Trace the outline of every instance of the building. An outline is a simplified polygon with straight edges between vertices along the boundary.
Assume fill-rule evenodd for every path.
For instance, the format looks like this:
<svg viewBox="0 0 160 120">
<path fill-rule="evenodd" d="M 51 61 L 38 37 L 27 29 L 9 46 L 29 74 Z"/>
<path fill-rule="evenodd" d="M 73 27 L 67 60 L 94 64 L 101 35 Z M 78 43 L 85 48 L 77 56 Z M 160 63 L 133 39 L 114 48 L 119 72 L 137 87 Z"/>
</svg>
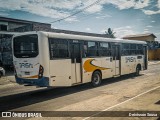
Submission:
<svg viewBox="0 0 160 120">
<path fill-rule="evenodd" d="M 151 42 L 149 41 L 155 41 L 155 38 L 158 38 L 152 33 L 149 33 L 145 34 L 141 34 L 133 35 L 129 35 L 122 38 L 124 39 L 137 40 L 147 41 Z"/>
<path fill-rule="evenodd" d="M 20 32 L 33 31 L 39 31 L 41 30 L 46 31 L 50 31 L 51 27 L 51 24 L 37 22 L 24 20 L 14 19 L 12 18 L 0 17 L 0 31 L 16 32 Z"/>
<path fill-rule="evenodd" d="M 10 18 L 2 17 L 0 17 L 0 65 L 6 66 L 9 67 L 7 66 L 12 66 L 13 62 L 12 64 L 12 55 L 11 40 L 13 35 L 19 32 L 35 31 L 39 31 L 41 30 L 46 31 L 50 31 L 51 29 L 51 24 L 35 22 L 31 21 L 22 20 Z"/>
<path fill-rule="evenodd" d="M 130 35 L 123 37 L 123 39 L 136 40 L 146 41 L 148 45 L 148 59 L 151 60 L 160 60 L 160 51 L 159 42 L 154 40 L 156 39 L 154 38 L 158 38 L 152 33 L 148 33 L 146 34 L 140 34 L 134 35 Z"/>
</svg>

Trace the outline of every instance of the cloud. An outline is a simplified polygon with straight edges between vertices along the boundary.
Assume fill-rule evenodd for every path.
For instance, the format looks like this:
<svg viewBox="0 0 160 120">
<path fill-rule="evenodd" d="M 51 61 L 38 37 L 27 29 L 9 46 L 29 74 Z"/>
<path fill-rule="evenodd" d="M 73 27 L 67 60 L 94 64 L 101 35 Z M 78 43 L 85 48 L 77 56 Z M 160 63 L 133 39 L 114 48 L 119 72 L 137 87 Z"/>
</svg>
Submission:
<svg viewBox="0 0 160 120">
<path fill-rule="evenodd" d="M 148 10 L 142 10 L 145 14 L 149 15 L 160 14 L 160 10 L 156 11 Z"/>
<path fill-rule="evenodd" d="M 152 28 L 154 26 L 149 25 L 145 27 L 149 28 Z"/>
<path fill-rule="evenodd" d="M 150 21 L 153 23 L 155 23 L 155 21 Z"/>
<path fill-rule="evenodd" d="M 11 11 L 15 11 L 16 10 L 28 12 L 36 15 L 53 18 L 56 19 L 61 19 L 71 15 L 76 12 L 82 10 L 88 6 L 96 2 L 97 0 L 55 0 L 0 0 L 0 9 L 4 10 L 3 9 Z M 150 0 L 143 0 L 143 2 L 140 0 L 137 2 L 135 2 L 135 0 L 102 0 L 100 1 L 87 9 L 86 9 L 82 12 L 85 14 L 89 14 L 98 13 L 102 11 L 104 7 L 104 5 L 108 5 L 110 4 L 114 5 L 117 8 L 121 10 L 126 9 L 132 8 L 137 9 L 141 9 L 145 8 L 150 5 Z M 78 21 L 76 15 L 64 20 L 70 22 L 74 21 Z M 144 10 L 142 11 L 146 14 L 157 14 L 156 12 Z M 160 9 L 160 0 L 158 0 L 158 5 Z M 104 17 L 97 17 L 97 19 L 101 19 Z M 109 16 L 104 16 L 107 17 L 111 17 Z M 160 13 L 160 11 L 157 12 Z"/>
<path fill-rule="evenodd" d="M 101 16 L 96 16 L 96 19 L 101 19 L 113 17 L 110 15 L 99 15 Z"/>
<path fill-rule="evenodd" d="M 138 33 L 132 30 L 133 27 L 129 26 L 125 26 L 123 27 L 116 28 L 112 31 L 116 32 L 115 35 L 116 37 L 121 38 L 125 36 L 130 35 L 136 34 Z"/>
<path fill-rule="evenodd" d="M 9 14 L 8 13 L 0 12 L 0 16 L 9 16 Z"/>
<path fill-rule="evenodd" d="M 158 0 L 158 2 L 156 3 L 158 3 L 157 7 L 160 8 L 160 0 Z"/>
<path fill-rule="evenodd" d="M 148 28 L 152 26 L 148 26 L 148 27 L 144 29 L 143 33 L 149 33 L 149 29 Z"/>
<path fill-rule="evenodd" d="M 137 9 L 141 9 L 146 7 L 149 6 L 150 0 L 144 0 L 143 2 L 140 0 L 136 2 L 134 1 L 136 0 L 105 0 L 106 2 L 107 3 L 115 5 L 115 6 L 121 10 L 124 9 L 133 8 Z"/>
<path fill-rule="evenodd" d="M 66 9 L 70 9 L 70 10 L 75 8 L 79 3 L 80 2 L 73 2 L 73 0 L 72 0 L 65 2 L 64 0 L 62 4 L 62 1 L 58 2 L 57 0 L 22 0 L 15 0 L 17 1 L 11 0 L 13 1 L 7 0 L 0 0 L 0 9 L 3 9 L 13 11 L 18 10 L 27 12 L 38 15 L 42 16 L 47 17 L 58 19 L 60 19 L 68 16 L 72 14 L 70 12 L 65 10 Z M 77 21 L 77 18 L 73 16 L 65 20 L 68 21 Z M 62 9 L 64 10 L 59 10 Z"/>
<path fill-rule="evenodd" d="M 91 31 L 91 28 L 86 28 L 86 31 Z"/>
<path fill-rule="evenodd" d="M 86 12 L 91 13 L 100 12 L 101 11 L 103 7 L 100 5 L 94 5 L 94 6 L 89 8 L 85 10 Z"/>
<path fill-rule="evenodd" d="M 144 31 L 148 31 L 150 29 L 145 28 Z"/>
<path fill-rule="evenodd" d="M 159 35 L 160 35 L 160 32 L 158 32 L 154 34 Z"/>
<path fill-rule="evenodd" d="M 121 38 L 128 35 L 132 35 L 138 33 L 132 30 L 133 27 L 131 26 L 123 26 L 125 27 L 121 27 L 113 29 L 113 32 L 115 32 L 115 36 L 119 38 Z M 103 29 L 100 31 L 102 34 L 106 33 L 104 32 L 108 30 L 105 29 Z"/>
</svg>

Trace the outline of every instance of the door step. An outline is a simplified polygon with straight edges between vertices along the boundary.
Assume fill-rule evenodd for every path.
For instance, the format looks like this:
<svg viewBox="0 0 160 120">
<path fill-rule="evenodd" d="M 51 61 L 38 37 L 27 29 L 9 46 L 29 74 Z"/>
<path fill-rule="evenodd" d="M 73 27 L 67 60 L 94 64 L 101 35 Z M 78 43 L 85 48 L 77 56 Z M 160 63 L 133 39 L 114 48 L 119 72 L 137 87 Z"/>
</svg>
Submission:
<svg viewBox="0 0 160 120">
<path fill-rule="evenodd" d="M 120 77 L 120 75 L 115 75 L 112 77 Z"/>
<path fill-rule="evenodd" d="M 79 85 L 83 83 L 81 82 L 77 83 L 73 83 L 72 86 L 77 85 Z"/>
</svg>

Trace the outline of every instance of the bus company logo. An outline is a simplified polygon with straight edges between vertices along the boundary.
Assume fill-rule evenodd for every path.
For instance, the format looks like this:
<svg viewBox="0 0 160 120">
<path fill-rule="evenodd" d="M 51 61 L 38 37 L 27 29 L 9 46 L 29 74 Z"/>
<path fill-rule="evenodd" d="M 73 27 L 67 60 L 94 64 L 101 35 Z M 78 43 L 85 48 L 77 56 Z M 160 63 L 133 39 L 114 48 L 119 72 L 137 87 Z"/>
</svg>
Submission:
<svg viewBox="0 0 160 120">
<path fill-rule="evenodd" d="M 33 68 L 33 64 L 29 63 L 20 63 L 19 62 L 20 68 Z"/>
<path fill-rule="evenodd" d="M 136 58 L 134 57 L 126 57 L 125 60 L 126 58 L 126 63 L 131 62 L 136 62 Z"/>
</svg>

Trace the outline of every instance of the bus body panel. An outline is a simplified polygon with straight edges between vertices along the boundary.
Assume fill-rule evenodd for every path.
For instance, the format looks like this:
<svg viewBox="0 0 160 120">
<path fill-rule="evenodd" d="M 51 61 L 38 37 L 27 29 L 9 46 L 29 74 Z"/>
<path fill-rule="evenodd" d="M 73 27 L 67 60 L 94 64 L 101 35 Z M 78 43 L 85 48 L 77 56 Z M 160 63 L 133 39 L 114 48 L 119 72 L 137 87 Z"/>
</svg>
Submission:
<svg viewBox="0 0 160 120">
<path fill-rule="evenodd" d="M 71 74 L 72 76 L 71 71 L 71 60 L 69 59 L 63 59 L 59 60 L 50 60 L 50 67 L 49 65 L 50 70 L 50 74 L 51 86 L 70 86 L 72 85 L 70 84 L 75 82 L 74 79 L 75 81 L 74 77 L 72 80 L 71 77 L 72 79 Z"/>
<path fill-rule="evenodd" d="M 110 58 L 112 57 L 104 57 L 102 58 L 83 58 L 83 83 L 90 82 L 91 82 L 92 75 L 94 71 L 98 70 L 101 71 L 102 75 L 102 79 L 113 77 L 115 75 L 114 72 L 114 68 L 113 61 L 110 61 Z"/>
<path fill-rule="evenodd" d="M 102 71 L 102 79 L 109 78 L 114 76 L 114 66 L 112 58 L 113 59 L 112 57 L 104 57 L 102 58 L 101 59 L 102 67 L 107 68 L 103 70 Z"/>
<path fill-rule="evenodd" d="M 38 38 L 39 42 L 38 45 L 39 43 L 39 61 L 40 65 L 44 68 L 43 75 L 44 77 L 48 79 L 49 85 L 48 86 L 52 85 L 51 84 L 50 75 L 50 65 L 49 52 L 48 48 L 49 48 L 48 38 L 48 34 L 43 32 L 37 32 L 39 39 Z"/>
<path fill-rule="evenodd" d="M 22 59 L 18 60 L 20 59 L 14 58 L 14 65 L 16 70 L 17 76 L 17 77 L 29 79 L 33 78 L 34 79 L 38 79 L 39 65 L 40 65 L 39 61 L 39 57 L 35 57 L 37 58 L 33 58 L 25 59 L 27 58 Z"/>
<path fill-rule="evenodd" d="M 144 56 L 143 55 L 139 55 L 137 56 L 122 56 L 121 59 L 121 75 L 123 75 L 132 73 L 136 72 L 136 68 L 138 64 L 140 64 L 143 71 L 143 65 L 144 67 L 143 62 L 144 57 L 143 59 Z"/>
<path fill-rule="evenodd" d="M 101 63 L 101 59 L 99 58 L 83 58 L 83 83 L 90 82 L 91 82 L 92 74 L 95 70 L 101 70 L 102 68 Z"/>
</svg>

